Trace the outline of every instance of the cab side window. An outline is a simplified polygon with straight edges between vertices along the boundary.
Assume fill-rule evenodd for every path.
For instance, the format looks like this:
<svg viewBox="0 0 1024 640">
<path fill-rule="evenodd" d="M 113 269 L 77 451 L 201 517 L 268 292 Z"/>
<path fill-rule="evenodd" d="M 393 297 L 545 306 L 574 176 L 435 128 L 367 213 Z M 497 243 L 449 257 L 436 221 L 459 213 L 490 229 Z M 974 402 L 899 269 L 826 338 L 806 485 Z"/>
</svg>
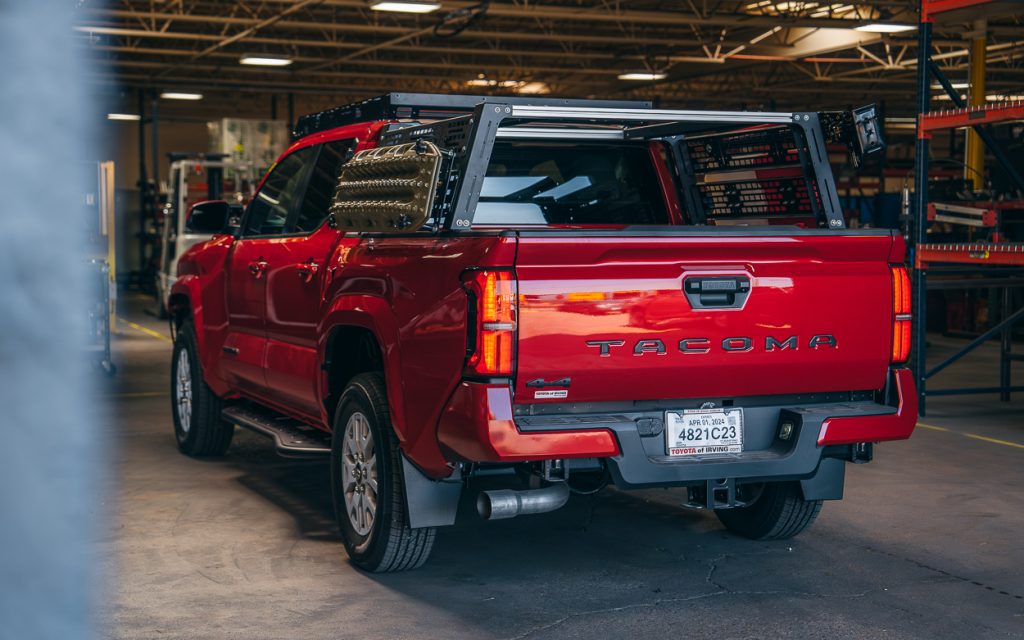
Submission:
<svg viewBox="0 0 1024 640">
<path fill-rule="evenodd" d="M 250 205 L 243 232 L 243 236 L 259 236 L 278 235 L 284 233 L 286 223 L 317 151 L 315 147 L 307 147 L 289 155 L 273 168 Z"/>
<path fill-rule="evenodd" d="M 293 227 L 289 232 L 300 233 L 307 233 L 315 230 L 321 226 L 328 216 L 342 167 L 350 158 L 356 142 L 354 139 L 327 142 L 323 145 L 311 174 L 302 204 L 298 211 Z"/>
</svg>

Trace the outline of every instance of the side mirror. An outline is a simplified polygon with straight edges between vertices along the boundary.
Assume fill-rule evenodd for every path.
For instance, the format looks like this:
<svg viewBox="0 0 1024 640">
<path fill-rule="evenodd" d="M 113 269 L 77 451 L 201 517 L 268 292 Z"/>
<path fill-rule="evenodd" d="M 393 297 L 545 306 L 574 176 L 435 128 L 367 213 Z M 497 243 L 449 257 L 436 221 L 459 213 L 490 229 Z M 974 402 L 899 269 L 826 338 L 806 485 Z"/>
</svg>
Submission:
<svg viewBox="0 0 1024 640">
<path fill-rule="evenodd" d="M 229 203 L 222 200 L 213 200 L 196 203 L 190 207 L 186 215 L 186 229 L 192 232 L 204 234 L 215 234 L 224 233 L 228 226 L 232 211 Z"/>
</svg>

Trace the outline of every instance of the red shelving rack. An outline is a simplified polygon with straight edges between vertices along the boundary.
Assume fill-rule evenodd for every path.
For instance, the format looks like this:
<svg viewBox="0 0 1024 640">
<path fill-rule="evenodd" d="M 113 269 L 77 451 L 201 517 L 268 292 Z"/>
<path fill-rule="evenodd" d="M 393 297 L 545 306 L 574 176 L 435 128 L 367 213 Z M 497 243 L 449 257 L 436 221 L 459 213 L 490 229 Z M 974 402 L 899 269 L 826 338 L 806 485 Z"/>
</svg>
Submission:
<svg viewBox="0 0 1024 640">
<path fill-rule="evenodd" d="M 919 136 L 933 131 L 995 123 L 1005 122 L 1024 119 L 1024 101 L 1013 101 L 1015 102 L 997 103 L 981 106 L 949 110 L 935 111 L 922 114 L 919 120 Z"/>
<path fill-rule="evenodd" d="M 928 219 L 939 219 L 938 208 L 944 208 L 943 216 L 959 213 L 972 226 L 998 228 L 999 210 L 993 206 L 971 212 L 968 204 L 931 206 L 928 199 L 929 175 L 929 144 L 932 132 L 971 126 L 1020 191 L 1024 191 L 1024 178 L 996 142 L 989 130 L 990 125 L 1024 118 L 1024 102 L 1008 102 L 968 108 L 931 56 L 933 17 L 948 11 L 989 4 L 992 0 L 921 0 L 921 18 L 918 33 L 918 58 L 917 73 L 918 113 L 914 187 L 914 208 L 909 238 L 914 290 L 914 348 L 913 365 L 919 396 L 920 415 L 926 415 L 926 396 L 983 393 L 998 393 L 1001 400 L 1009 401 L 1011 392 L 1024 391 L 1024 386 L 1011 386 L 1010 363 L 1024 359 L 1024 355 L 1012 353 L 1012 327 L 1017 322 L 1024 321 L 1024 308 L 1014 310 L 1012 290 L 1024 286 L 1024 243 L 993 242 L 944 244 L 928 242 Z M 1002 289 L 1001 320 L 950 357 L 930 368 L 926 367 L 926 347 L 927 293 L 929 289 L 979 289 Z M 1001 338 L 999 386 L 935 390 L 927 390 L 927 380 L 988 340 L 997 336 Z M 954 105 L 954 109 L 931 111 L 931 82 L 933 78 L 943 87 Z M 938 264 L 940 269 L 931 273 L 936 276 L 929 285 L 929 269 Z"/>
</svg>

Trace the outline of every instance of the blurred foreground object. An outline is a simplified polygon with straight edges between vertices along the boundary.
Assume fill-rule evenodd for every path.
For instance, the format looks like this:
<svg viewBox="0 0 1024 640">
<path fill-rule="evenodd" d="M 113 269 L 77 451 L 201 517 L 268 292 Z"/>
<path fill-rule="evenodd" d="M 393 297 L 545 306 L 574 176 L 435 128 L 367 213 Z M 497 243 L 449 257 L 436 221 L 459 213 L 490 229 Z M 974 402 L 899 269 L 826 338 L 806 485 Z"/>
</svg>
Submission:
<svg viewBox="0 0 1024 640">
<path fill-rule="evenodd" d="M 106 448 L 98 430 L 99 394 L 91 385 L 99 375 L 89 370 L 83 355 L 87 330 L 83 203 L 89 177 L 95 182 L 95 155 L 91 126 L 96 119 L 93 100 L 85 84 L 88 70 L 72 28 L 72 3 L 0 2 L 0 55 L 11 63 L 0 91 L 0 145 L 7 158 L 0 173 L 4 228 L 0 238 L 0 296 L 5 304 L 0 319 L 0 409 L 4 442 L 0 473 L 0 639 L 94 638 L 93 605 L 101 596 L 96 568 L 96 540 L 101 516 L 100 453 Z"/>
</svg>

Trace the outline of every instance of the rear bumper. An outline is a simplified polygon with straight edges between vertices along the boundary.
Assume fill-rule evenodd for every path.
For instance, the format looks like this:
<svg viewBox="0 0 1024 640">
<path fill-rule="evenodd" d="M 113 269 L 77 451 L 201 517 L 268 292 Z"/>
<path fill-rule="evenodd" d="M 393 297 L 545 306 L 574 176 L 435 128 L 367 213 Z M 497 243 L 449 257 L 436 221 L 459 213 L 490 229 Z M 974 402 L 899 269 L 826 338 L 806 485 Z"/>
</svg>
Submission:
<svg viewBox="0 0 1024 640">
<path fill-rule="evenodd" d="M 890 379 L 896 406 L 867 402 L 836 402 L 782 406 L 744 406 L 745 452 L 735 455 L 683 459 L 666 456 L 662 419 L 664 410 L 617 412 L 613 414 L 570 414 L 531 416 L 515 416 L 508 385 L 464 382 L 455 392 L 440 421 L 438 435 L 441 443 L 455 459 L 477 462 L 515 462 L 550 459 L 605 458 L 616 484 L 628 488 L 693 484 L 711 479 L 725 478 L 749 481 L 814 478 L 822 461 L 843 447 L 831 446 L 909 438 L 917 421 L 917 396 L 912 374 L 908 369 L 896 369 Z M 794 423 L 794 435 L 786 442 L 777 438 L 778 428 L 783 420 Z"/>
</svg>

